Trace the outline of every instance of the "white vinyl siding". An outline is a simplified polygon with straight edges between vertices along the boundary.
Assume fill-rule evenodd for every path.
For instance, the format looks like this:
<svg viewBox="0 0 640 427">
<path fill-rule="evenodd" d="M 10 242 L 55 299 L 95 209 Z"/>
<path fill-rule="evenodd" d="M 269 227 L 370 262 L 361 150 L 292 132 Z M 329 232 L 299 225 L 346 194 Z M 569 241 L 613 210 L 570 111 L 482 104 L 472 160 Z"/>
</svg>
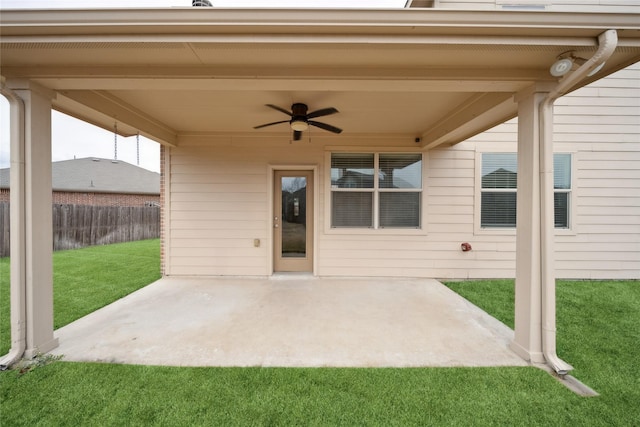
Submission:
<svg viewBox="0 0 640 427">
<path fill-rule="evenodd" d="M 167 223 L 166 273 L 172 275 L 227 275 L 262 276 L 270 274 L 270 254 L 273 234 L 270 194 L 270 165 L 312 165 L 317 167 L 316 273 L 320 276 L 428 277 L 446 279 L 489 278 L 509 278 L 515 275 L 515 230 L 487 232 L 479 228 L 479 159 L 482 152 L 516 152 L 517 120 L 512 120 L 453 147 L 440 147 L 423 154 L 421 230 L 331 228 L 330 152 L 403 153 L 417 149 L 413 142 L 379 138 L 372 147 L 363 140 L 341 136 L 338 148 L 335 136 L 290 144 L 288 138 L 262 137 L 258 138 L 205 136 L 182 137 L 177 147 L 166 149 L 170 168 L 165 171 L 171 193 L 165 216 Z M 635 65 L 559 99 L 555 106 L 554 147 L 557 153 L 571 153 L 573 187 L 571 191 L 570 230 L 555 230 L 555 265 L 558 278 L 599 279 L 640 279 L 640 65 Z M 468 241 L 474 249 L 462 253 L 460 244 Z M 260 239 L 260 246 L 254 247 L 254 239 Z"/>
<path fill-rule="evenodd" d="M 598 280 L 611 277 L 640 279 L 640 63 L 605 78 L 556 101 L 555 139 L 565 146 L 575 146 L 579 148 L 575 155 L 577 191 L 575 236 L 558 236 L 556 246 L 556 266 L 564 277 L 593 278 Z"/>
<path fill-rule="evenodd" d="M 241 138 L 201 137 L 185 137 L 180 142 L 180 146 L 168 149 L 165 155 L 170 156 L 170 169 L 169 173 L 171 196 L 168 205 L 169 212 L 170 244 L 165 272 L 170 275 L 234 275 L 263 276 L 270 273 L 268 255 L 272 237 L 271 232 L 268 164 L 279 161 L 289 163 L 298 161 L 314 151 L 308 147 L 291 148 L 285 143 L 276 145 L 267 139 L 249 140 Z M 260 241 L 259 247 L 254 246 L 255 238 Z M 317 150 L 316 157 L 321 158 L 322 152 Z"/>
<path fill-rule="evenodd" d="M 554 123 L 554 145 L 557 152 L 572 152 L 572 169 L 574 186 L 569 217 L 571 230 L 556 230 L 555 248 L 557 277 L 564 278 L 597 279 L 618 278 L 640 279 L 640 64 L 636 64 L 561 98 L 556 101 Z M 515 145 L 517 118 L 475 137 L 465 144 L 473 143 L 484 151 L 514 151 Z M 475 238 L 483 240 L 490 237 L 476 234 Z M 503 251 L 503 247 L 498 243 L 494 250 Z"/>
</svg>

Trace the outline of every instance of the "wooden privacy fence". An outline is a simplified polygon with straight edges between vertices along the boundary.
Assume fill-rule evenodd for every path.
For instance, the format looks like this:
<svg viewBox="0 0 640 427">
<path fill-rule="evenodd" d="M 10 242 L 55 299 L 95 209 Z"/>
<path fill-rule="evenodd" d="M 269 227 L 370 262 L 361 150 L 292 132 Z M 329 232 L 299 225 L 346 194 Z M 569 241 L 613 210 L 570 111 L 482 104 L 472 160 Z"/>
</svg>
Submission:
<svg viewBox="0 0 640 427">
<path fill-rule="evenodd" d="M 72 249 L 95 245 L 100 245 L 156 238 L 160 237 L 160 207 L 132 207 L 53 204 L 53 250 Z M 9 203 L 0 203 L 0 257 L 5 257 L 9 255 Z"/>
<path fill-rule="evenodd" d="M 4 257 L 9 256 L 10 250 L 9 248 L 10 244 L 9 235 L 10 237 L 10 231 L 9 212 L 10 208 L 9 203 L 5 202 L 0 202 L 0 257 Z"/>
</svg>

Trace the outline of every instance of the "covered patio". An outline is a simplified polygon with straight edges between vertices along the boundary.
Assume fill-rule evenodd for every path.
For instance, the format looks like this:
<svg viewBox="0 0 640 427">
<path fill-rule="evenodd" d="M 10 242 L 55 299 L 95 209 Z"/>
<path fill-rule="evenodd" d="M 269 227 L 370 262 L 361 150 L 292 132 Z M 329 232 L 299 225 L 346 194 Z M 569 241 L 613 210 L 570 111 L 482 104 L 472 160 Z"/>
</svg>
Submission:
<svg viewBox="0 0 640 427">
<path fill-rule="evenodd" d="M 388 366 L 392 360 L 404 366 L 468 365 L 496 364 L 500 353 L 517 364 L 506 343 L 526 361 L 549 364 L 562 375 L 571 368 L 555 356 L 555 303 L 553 195 L 553 102 L 559 97 L 638 61 L 640 42 L 637 13 L 575 13 L 425 9 L 399 10 L 258 10 L 171 8 L 113 10 L 3 11 L 1 92 L 11 103 L 11 218 L 12 251 L 11 267 L 13 346 L 9 361 L 54 349 L 72 358 L 142 363 L 215 364 Z M 451 263 L 470 263 L 460 252 L 460 223 L 442 227 L 442 215 L 432 214 L 428 198 L 435 193 L 424 183 L 423 222 L 414 230 L 341 230 L 331 228 L 331 153 L 368 150 L 418 153 L 425 157 L 518 116 L 518 159 L 515 336 L 496 334 L 487 318 L 430 279 L 394 281 L 391 293 L 388 279 L 340 281 L 329 277 L 375 275 L 375 268 L 386 262 L 388 276 L 450 277 Z M 162 144 L 163 197 L 162 268 L 165 279 L 54 334 L 51 247 L 51 113 L 52 108 L 123 135 L 144 135 Z M 313 255 L 308 271 L 321 278 L 293 282 L 279 279 L 192 279 L 188 276 L 268 276 L 279 270 L 274 265 L 276 219 L 273 184 L 275 173 L 284 169 L 309 171 L 314 177 Z M 345 133 L 306 133 L 304 141 L 283 122 L 265 129 L 260 125 L 283 117 L 273 110 L 303 102 L 316 111 L 339 110 L 330 123 Z M 458 207 L 460 192 L 457 162 L 445 159 L 439 165 L 447 172 L 439 190 L 449 206 Z M 583 63 L 564 67 L 565 77 L 550 75 L 550 67 L 574 53 Z M 369 258 L 348 259 L 335 253 L 363 254 L 375 243 L 382 246 Z M 388 253 L 406 254 L 404 259 L 386 260 Z M 496 355 L 483 346 L 496 341 Z"/>
<path fill-rule="evenodd" d="M 526 366 L 525 362 L 508 348 L 514 332 L 434 279 L 324 278 L 295 274 L 260 278 L 165 278 L 54 332 L 61 345 L 51 353 L 65 356 L 63 360 L 179 366 L 358 367 Z"/>
</svg>

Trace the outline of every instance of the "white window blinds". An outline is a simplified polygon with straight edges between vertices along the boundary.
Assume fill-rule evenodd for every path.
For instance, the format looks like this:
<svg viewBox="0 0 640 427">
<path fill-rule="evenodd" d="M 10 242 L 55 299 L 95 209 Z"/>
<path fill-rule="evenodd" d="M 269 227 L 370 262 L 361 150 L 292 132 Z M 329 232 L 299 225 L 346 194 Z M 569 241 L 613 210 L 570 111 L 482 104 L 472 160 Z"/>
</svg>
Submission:
<svg viewBox="0 0 640 427">
<path fill-rule="evenodd" d="M 333 153 L 331 157 L 331 210 L 332 214 L 331 223 L 333 228 L 348 227 L 381 228 L 419 228 L 421 215 L 422 165 L 422 154 L 412 153 Z"/>
<path fill-rule="evenodd" d="M 517 153 L 483 153 L 481 171 L 481 227 L 488 228 L 495 228 L 516 227 Z M 571 154 L 559 153 L 554 155 L 554 212 L 556 228 L 569 228 L 571 183 Z"/>
</svg>

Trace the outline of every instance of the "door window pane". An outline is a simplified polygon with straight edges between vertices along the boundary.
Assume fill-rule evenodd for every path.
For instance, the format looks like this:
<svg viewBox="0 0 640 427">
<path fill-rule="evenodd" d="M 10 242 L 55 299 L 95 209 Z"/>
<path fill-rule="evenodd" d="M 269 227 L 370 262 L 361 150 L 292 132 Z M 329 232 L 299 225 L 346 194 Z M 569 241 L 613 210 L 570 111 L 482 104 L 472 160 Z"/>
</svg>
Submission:
<svg viewBox="0 0 640 427">
<path fill-rule="evenodd" d="M 282 257 L 297 258 L 304 258 L 306 254 L 306 179 L 305 177 L 282 177 L 281 184 L 282 201 L 281 224 Z"/>
</svg>

